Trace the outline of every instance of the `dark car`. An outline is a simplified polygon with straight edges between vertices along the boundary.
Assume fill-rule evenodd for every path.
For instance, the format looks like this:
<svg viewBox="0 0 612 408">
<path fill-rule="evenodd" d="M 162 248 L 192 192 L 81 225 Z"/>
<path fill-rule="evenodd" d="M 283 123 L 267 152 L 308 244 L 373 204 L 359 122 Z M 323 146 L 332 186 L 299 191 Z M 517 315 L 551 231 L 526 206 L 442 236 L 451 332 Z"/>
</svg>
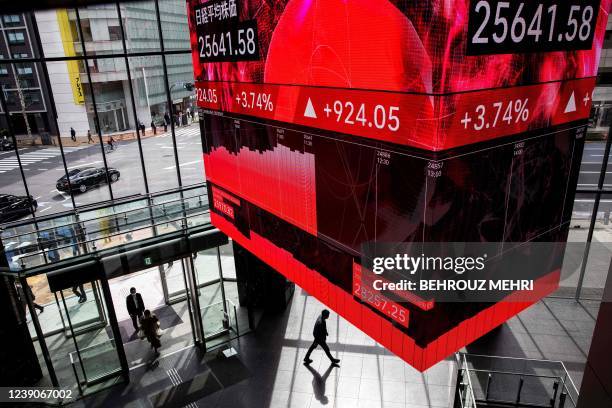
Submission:
<svg viewBox="0 0 612 408">
<path fill-rule="evenodd" d="M 14 150 L 15 148 L 14 144 L 11 138 L 3 137 L 1 138 L 0 139 L 0 149 L 1 151 L 5 151 Z"/>
<path fill-rule="evenodd" d="M 30 214 L 37 209 L 37 201 L 31 196 L 18 196 L 7 194 L 0 194 L 0 222 L 8 222 Z"/>
<path fill-rule="evenodd" d="M 86 167 L 87 168 L 74 169 L 68 172 L 69 182 L 66 176 L 61 177 L 57 182 L 56 187 L 59 191 L 69 192 L 71 188 L 74 192 L 78 191 L 82 193 L 86 192 L 89 189 L 107 181 L 107 173 L 104 168 L 100 168 Z M 118 180 L 120 176 L 120 172 L 113 168 L 108 168 L 108 177 L 112 183 Z"/>
</svg>

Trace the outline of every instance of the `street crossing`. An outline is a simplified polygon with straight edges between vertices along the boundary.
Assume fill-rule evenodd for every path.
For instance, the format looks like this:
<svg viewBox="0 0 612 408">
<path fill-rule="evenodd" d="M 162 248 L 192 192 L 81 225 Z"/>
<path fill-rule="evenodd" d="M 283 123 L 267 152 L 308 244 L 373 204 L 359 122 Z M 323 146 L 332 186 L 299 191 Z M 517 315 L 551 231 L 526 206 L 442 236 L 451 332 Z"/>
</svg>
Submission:
<svg viewBox="0 0 612 408">
<path fill-rule="evenodd" d="M 61 155 L 61 150 L 56 147 L 48 147 L 50 148 L 23 149 L 19 149 L 21 162 L 24 167 L 39 164 L 43 165 L 45 161 L 56 158 Z M 11 155 L 3 158 L 0 154 L 0 174 L 19 168 L 19 163 L 15 155 L 13 151 Z M 69 147 L 64 147 L 64 153 L 66 154 L 90 147 L 85 145 L 84 145 L 83 146 Z"/>
</svg>

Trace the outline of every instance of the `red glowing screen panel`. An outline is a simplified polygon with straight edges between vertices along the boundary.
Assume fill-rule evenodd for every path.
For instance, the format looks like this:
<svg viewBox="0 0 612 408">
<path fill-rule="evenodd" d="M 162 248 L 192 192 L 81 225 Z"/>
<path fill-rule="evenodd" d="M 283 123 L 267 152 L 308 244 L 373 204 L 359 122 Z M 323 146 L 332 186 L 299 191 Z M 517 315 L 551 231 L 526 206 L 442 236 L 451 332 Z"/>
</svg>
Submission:
<svg viewBox="0 0 612 408">
<path fill-rule="evenodd" d="M 584 125 L 590 109 L 610 0 L 509 2 L 494 0 L 406 1 L 394 0 L 278 0 L 188 0 L 196 92 L 205 142 L 204 155 L 213 223 L 236 241 L 412 365 L 424 370 L 531 305 L 516 291 L 497 304 L 468 303 L 456 305 L 413 297 L 397 303 L 380 293 L 370 293 L 361 286 L 360 246 L 366 242 L 524 242 L 536 239 L 565 242 L 584 139 Z M 547 295 L 559 282 L 560 256 L 537 260 L 536 294 Z"/>
<path fill-rule="evenodd" d="M 367 137 L 432 150 L 442 150 L 588 117 L 610 0 L 583 1 L 576 5 L 561 1 L 505 2 L 494 0 L 423 1 L 415 2 L 357 0 L 316 2 L 304 0 L 266 2 L 244 0 L 204 2 L 190 1 L 193 56 L 198 102 L 201 107 L 280 121 Z M 462 97 L 455 95 L 469 91 L 474 94 Z M 575 79 L 588 79 L 584 81 L 562 82 Z M 491 103 L 483 106 L 481 98 Z"/>
</svg>

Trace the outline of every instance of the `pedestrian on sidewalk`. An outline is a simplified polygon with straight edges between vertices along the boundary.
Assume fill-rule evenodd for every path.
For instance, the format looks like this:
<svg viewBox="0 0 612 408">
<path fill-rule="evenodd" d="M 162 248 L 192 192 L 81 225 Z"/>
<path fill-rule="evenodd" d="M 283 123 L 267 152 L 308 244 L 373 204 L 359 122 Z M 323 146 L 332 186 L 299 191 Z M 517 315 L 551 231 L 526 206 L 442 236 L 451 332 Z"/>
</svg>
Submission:
<svg viewBox="0 0 612 408">
<path fill-rule="evenodd" d="M 32 303 L 35 309 L 39 310 L 41 314 L 44 312 L 44 307 L 40 305 L 35 302 L 35 296 L 33 292 L 32 288 L 30 285 L 26 285 L 26 289 L 28 292 L 28 294 L 32 301 Z"/>
<path fill-rule="evenodd" d="M 87 295 L 85 291 L 84 287 L 82 283 L 71 286 L 72 287 L 72 291 L 74 295 L 79 297 L 78 303 L 83 303 L 87 301 Z"/>
<path fill-rule="evenodd" d="M 317 346 L 321 346 L 327 356 L 333 364 L 337 364 L 341 361 L 335 358 L 331 355 L 330 350 L 326 342 L 326 338 L 328 334 L 326 327 L 326 321 L 329 317 L 330 313 L 328 309 L 324 309 L 321 314 L 316 321 L 313 332 L 314 340 L 312 344 L 309 348 L 304 359 L 304 364 L 308 365 L 314 361 L 309 358 L 311 354 Z"/>
<path fill-rule="evenodd" d="M 88 128 L 87 134 L 88 142 L 88 144 L 92 143 L 96 144 L 95 143 L 92 138 L 91 132 Z"/>
<path fill-rule="evenodd" d="M 71 138 L 73 142 L 76 142 L 76 132 L 74 128 L 72 126 L 70 129 Z"/>
<path fill-rule="evenodd" d="M 167 111 L 166 113 L 165 111 L 164 116 L 164 132 L 167 132 L 168 128 L 168 126 L 170 123 L 170 117 Z"/>
<path fill-rule="evenodd" d="M 154 120 L 152 120 L 151 123 L 151 127 L 154 135 L 156 135 L 156 126 L 154 122 Z"/>
</svg>

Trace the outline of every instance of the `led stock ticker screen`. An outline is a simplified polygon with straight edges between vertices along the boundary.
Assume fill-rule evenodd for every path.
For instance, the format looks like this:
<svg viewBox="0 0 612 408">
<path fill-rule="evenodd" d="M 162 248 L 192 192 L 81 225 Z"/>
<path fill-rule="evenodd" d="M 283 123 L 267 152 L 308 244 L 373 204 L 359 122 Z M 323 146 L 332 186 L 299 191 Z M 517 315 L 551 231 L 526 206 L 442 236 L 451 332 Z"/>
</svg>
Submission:
<svg viewBox="0 0 612 408">
<path fill-rule="evenodd" d="M 467 51 L 468 55 L 489 54 L 505 54 L 519 52 L 540 52 L 574 50 L 591 50 L 599 11 L 599 0 L 590 0 L 577 2 L 567 1 L 535 1 L 523 2 L 513 1 L 479 0 L 470 2 L 468 33 L 469 37 Z"/>
<path fill-rule="evenodd" d="M 475 242 L 500 244 L 496 248 L 508 248 L 512 242 L 530 242 L 536 238 L 560 244 L 566 240 L 578 173 L 577 159 L 581 156 L 608 14 L 610 0 L 510 2 L 490 0 L 416 1 L 328 0 L 320 3 L 307 0 L 262 1 L 258 0 L 188 1 L 197 102 L 201 110 L 201 128 L 205 139 L 204 156 L 213 223 L 241 245 L 421 371 L 494 328 L 557 287 L 563 251 L 556 246 L 530 262 L 534 296 L 525 298 L 520 290 L 508 290 L 499 298 L 456 304 L 428 292 L 373 290 L 371 266 L 364 248 L 373 243 Z"/>
</svg>

